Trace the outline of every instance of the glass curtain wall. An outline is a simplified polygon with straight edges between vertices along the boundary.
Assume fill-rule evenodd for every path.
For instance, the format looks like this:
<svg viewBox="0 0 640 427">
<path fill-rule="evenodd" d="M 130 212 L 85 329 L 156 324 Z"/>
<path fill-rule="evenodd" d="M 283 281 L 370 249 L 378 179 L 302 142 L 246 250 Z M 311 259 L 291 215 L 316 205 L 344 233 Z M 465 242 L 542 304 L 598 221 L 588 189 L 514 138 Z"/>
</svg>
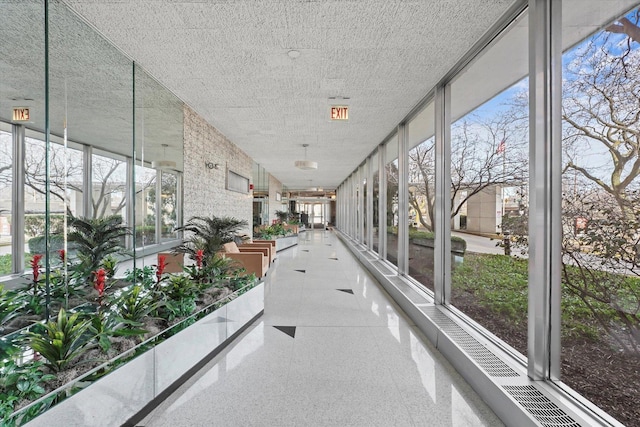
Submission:
<svg viewBox="0 0 640 427">
<path fill-rule="evenodd" d="M 12 172 L 13 144 L 11 129 L 9 125 L 0 121 L 0 276 L 13 272 L 12 265 L 12 235 L 11 231 L 13 203 L 12 188 L 12 183 L 13 179 Z M 0 77 L 0 88 L 2 82 Z"/>
<path fill-rule="evenodd" d="M 24 165 L 25 130 L 29 128 L 43 132 L 45 128 L 45 87 L 44 83 L 45 67 L 44 47 L 45 43 L 43 0 L 26 0 L 22 2 L 1 2 L 0 7 L 0 65 L 2 71 L 0 75 L 0 172 L 0 275 L 23 272 L 28 260 L 24 223 L 24 182 L 25 178 Z M 15 117 L 19 120 L 13 120 L 14 109 L 24 112 L 29 111 L 29 116 Z"/>
<path fill-rule="evenodd" d="M 435 237 L 434 231 L 435 199 L 435 152 L 434 123 L 435 115 L 433 103 L 430 103 L 408 123 L 408 183 L 409 227 L 408 235 L 409 239 L 409 275 L 433 292 L 434 289 L 434 259 Z"/>
<path fill-rule="evenodd" d="M 640 414 L 637 403 L 640 393 L 640 268 L 640 116 L 640 8 L 637 1 L 617 2 L 614 7 L 602 7 L 600 2 L 564 1 L 563 6 L 563 39 L 562 160 L 562 349 L 562 380 L 609 412 L 616 412 L 616 419 L 628 425 L 636 425 Z M 594 372 L 586 378 L 584 372 Z"/>
<path fill-rule="evenodd" d="M 527 358 L 530 366 L 543 360 L 549 362 L 543 380 L 557 380 L 555 372 L 561 372 L 560 380 L 625 424 L 636 425 L 639 417 L 640 319 L 640 235 L 640 165 L 638 144 L 640 33 L 640 5 L 638 1 L 609 2 L 566 0 L 562 2 L 562 59 L 562 109 L 552 118 L 553 109 L 539 107 L 540 93 L 554 90 L 544 87 L 529 93 L 529 41 L 535 41 L 537 29 L 530 29 L 528 13 L 518 16 L 449 82 L 451 98 L 446 113 L 451 115 L 450 161 L 450 195 L 452 241 L 451 304 Z M 397 194 L 397 142 L 385 143 L 384 181 L 373 169 L 374 209 L 377 205 L 378 187 L 387 193 L 387 204 L 382 207 L 388 243 L 374 232 L 373 249 L 394 263 L 397 250 L 394 227 L 398 225 L 398 197 L 406 197 L 409 203 L 410 250 L 408 254 L 410 275 L 428 288 L 433 275 L 417 273 L 413 259 L 422 259 L 421 266 L 430 264 L 428 258 L 413 251 L 415 237 L 425 235 L 434 222 L 428 210 L 445 208 L 429 204 L 434 174 L 433 137 L 434 112 L 430 104 L 408 121 L 408 194 Z M 528 288 L 545 289 L 552 285 L 536 281 L 537 270 L 528 267 L 536 259 L 550 261 L 555 243 L 561 248 L 561 329 L 557 328 L 553 313 L 542 320 L 536 318 L 533 330 L 523 314 L 544 304 Z M 529 161 L 554 142 L 528 128 L 532 124 L 558 122 L 562 119 L 561 144 L 554 145 L 562 154 L 561 167 L 551 168 L 553 159 L 543 158 L 541 164 L 552 172 L 542 177 L 539 164 Z M 561 220 L 560 232 L 551 236 L 551 246 L 539 236 L 549 230 L 534 230 L 530 236 L 529 210 L 533 221 L 550 213 L 553 187 L 547 180 L 561 182 L 561 211 L 553 225 Z M 538 348 L 548 335 L 561 334 L 561 362 L 555 367 L 554 347 Z M 543 180 L 544 196 L 529 192 L 529 180 L 538 184 Z M 351 177 L 340 188 L 352 192 Z M 529 111 L 535 104 L 536 117 L 529 118 Z M 349 229 L 351 216 L 342 224 Z M 529 239 L 537 242 L 530 252 Z"/>
<path fill-rule="evenodd" d="M 386 187 L 386 236 L 387 242 L 386 251 L 386 259 L 397 267 L 398 263 L 398 235 L 399 213 L 398 209 L 399 205 L 398 180 L 399 167 L 398 156 L 398 137 L 396 133 L 385 145 L 386 157 L 385 171 Z"/>
<path fill-rule="evenodd" d="M 527 260 L 520 257 L 515 245 L 526 239 L 528 223 L 526 209 L 528 166 L 528 14 L 523 13 L 451 83 L 451 185 L 452 245 L 451 304 L 469 315 L 476 321 L 524 355 L 527 351 L 527 321 L 528 293 Z M 507 242 L 512 248 L 496 246 L 496 242 Z M 476 235 L 492 237 L 496 240 L 476 239 Z M 465 224 L 464 233 L 457 232 L 461 224 Z"/>
<path fill-rule="evenodd" d="M 372 180 L 371 184 L 373 192 L 371 205 L 372 209 L 372 239 L 371 246 L 374 252 L 379 252 L 379 191 L 380 187 L 379 182 L 380 178 L 379 167 L 379 156 L 377 150 L 370 158 L 370 163 Z"/>
<path fill-rule="evenodd" d="M 35 0 L 19 2 L 0 2 L 0 109 L 0 277 L 3 284 L 9 279 L 13 288 L 33 285 L 35 275 L 7 276 L 12 273 L 38 271 L 38 286 L 27 304 L 35 315 L 42 316 L 54 313 L 60 307 L 73 307 L 73 289 L 92 286 L 91 275 L 72 274 L 85 248 L 69 240 L 70 233 L 78 230 L 76 220 L 95 228 L 104 220 L 112 218 L 133 235 L 134 218 L 138 220 L 138 228 L 149 224 L 150 232 L 139 238 L 147 244 L 175 238 L 173 230 L 180 220 L 180 187 L 183 145 L 183 104 L 138 67 L 134 82 L 134 64 L 89 27 L 60 1 L 48 1 L 48 33 L 45 34 L 45 1 Z M 132 239 L 117 242 L 121 249 L 115 260 L 118 266 L 125 262 L 132 249 Z M 49 72 L 45 73 L 45 35 L 49 40 Z M 103 264 L 102 257 L 86 268 L 94 271 Z M 14 116 L 14 109 L 22 111 L 22 116 Z M 135 83 L 141 87 L 140 92 L 134 92 Z M 134 143 L 134 131 L 141 136 Z M 50 91 L 45 94 L 45 81 Z"/>
</svg>

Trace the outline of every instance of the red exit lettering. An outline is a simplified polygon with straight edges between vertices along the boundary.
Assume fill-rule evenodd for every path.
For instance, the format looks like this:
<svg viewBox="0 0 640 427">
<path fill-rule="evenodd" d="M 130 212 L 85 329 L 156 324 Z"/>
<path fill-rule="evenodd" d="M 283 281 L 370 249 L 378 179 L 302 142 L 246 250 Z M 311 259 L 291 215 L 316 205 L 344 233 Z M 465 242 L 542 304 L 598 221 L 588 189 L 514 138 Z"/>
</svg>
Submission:
<svg viewBox="0 0 640 427">
<path fill-rule="evenodd" d="M 29 108 L 14 108 L 13 111 L 13 121 L 28 121 L 30 118 L 30 112 Z"/>
<path fill-rule="evenodd" d="M 332 120 L 348 120 L 348 107 L 346 106 L 332 106 L 330 112 L 331 121 Z"/>
</svg>

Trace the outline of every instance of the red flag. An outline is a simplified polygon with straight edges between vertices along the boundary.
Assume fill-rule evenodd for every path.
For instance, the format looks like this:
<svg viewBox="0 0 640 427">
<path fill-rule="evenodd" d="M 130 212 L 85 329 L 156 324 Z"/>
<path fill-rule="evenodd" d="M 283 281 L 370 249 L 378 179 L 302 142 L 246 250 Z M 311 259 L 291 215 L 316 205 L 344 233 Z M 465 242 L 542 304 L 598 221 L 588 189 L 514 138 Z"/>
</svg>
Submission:
<svg viewBox="0 0 640 427">
<path fill-rule="evenodd" d="M 505 145 L 506 145 L 506 141 L 504 140 L 502 140 L 499 144 L 496 151 L 497 154 L 504 153 L 506 148 Z"/>
</svg>

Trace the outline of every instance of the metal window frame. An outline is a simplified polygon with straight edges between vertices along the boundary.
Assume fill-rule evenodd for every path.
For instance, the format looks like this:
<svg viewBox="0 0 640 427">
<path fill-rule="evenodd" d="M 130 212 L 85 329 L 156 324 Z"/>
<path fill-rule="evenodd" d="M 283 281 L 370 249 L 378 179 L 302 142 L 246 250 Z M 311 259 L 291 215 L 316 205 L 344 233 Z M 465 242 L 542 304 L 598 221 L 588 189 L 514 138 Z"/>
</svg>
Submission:
<svg viewBox="0 0 640 427">
<path fill-rule="evenodd" d="M 561 43 L 562 25 L 562 1 L 552 0 L 529 0 L 529 85 L 530 178 L 529 252 L 528 343 L 528 376 L 534 380 L 556 380 L 560 378 L 560 333 L 561 269 L 562 265 L 561 252 L 562 220 L 561 216 L 562 190 L 561 184 L 562 172 L 562 47 Z"/>
<path fill-rule="evenodd" d="M 436 193 L 434 227 L 435 234 L 434 267 L 434 303 L 445 305 L 450 303 L 451 285 L 451 206 L 450 198 L 451 188 L 451 116 L 450 112 L 451 86 L 449 84 L 436 87 L 435 100 L 435 193 Z"/>
<path fill-rule="evenodd" d="M 397 252 L 398 256 L 397 261 L 398 273 L 401 275 L 408 275 L 409 269 L 408 261 L 409 243 L 408 233 L 409 229 L 408 206 L 409 208 L 408 198 L 408 127 L 404 121 L 397 127 L 398 153 L 398 210 L 399 214 L 398 227 L 398 245 Z"/>
<path fill-rule="evenodd" d="M 367 236 L 366 243 L 367 241 L 367 247 L 369 251 L 373 251 L 373 238 L 374 234 L 373 232 L 374 228 L 373 219 L 373 201 L 374 173 L 374 169 L 373 164 L 374 154 L 371 154 L 367 160 L 368 169 L 367 170 L 368 175 L 367 182 L 367 204 L 366 211 L 367 221 L 368 227 L 366 228 Z"/>
<path fill-rule="evenodd" d="M 12 142 L 13 156 L 12 173 L 11 230 L 12 241 L 11 242 L 12 273 L 17 274 L 22 273 L 24 269 L 25 259 L 24 253 L 25 241 L 25 174 L 26 170 L 25 159 L 25 129 L 24 125 L 12 124 Z"/>
<path fill-rule="evenodd" d="M 357 180 L 356 184 L 358 209 L 357 226 L 357 241 L 364 245 L 365 240 L 364 219 L 364 199 L 363 182 L 365 177 L 364 164 L 361 164 L 358 169 Z"/>
<path fill-rule="evenodd" d="M 386 231 L 387 201 L 387 188 L 386 165 L 386 143 L 381 143 L 378 148 L 379 176 L 379 197 L 378 202 L 379 206 L 378 213 L 379 224 L 378 233 L 378 255 L 380 260 L 386 260 L 387 256 L 387 235 Z"/>
</svg>

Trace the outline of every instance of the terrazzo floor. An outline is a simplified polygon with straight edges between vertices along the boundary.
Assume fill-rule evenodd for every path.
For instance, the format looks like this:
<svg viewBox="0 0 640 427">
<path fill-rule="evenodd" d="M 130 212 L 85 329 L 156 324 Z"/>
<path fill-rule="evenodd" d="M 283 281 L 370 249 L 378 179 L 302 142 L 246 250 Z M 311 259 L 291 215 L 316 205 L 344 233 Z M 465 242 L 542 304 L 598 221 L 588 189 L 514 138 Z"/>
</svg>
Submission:
<svg viewBox="0 0 640 427">
<path fill-rule="evenodd" d="M 375 280 L 367 273 L 332 231 L 317 230 L 301 233 L 299 245 L 279 253 L 266 278 L 264 314 L 236 340 L 138 425 L 151 427 L 212 426 L 503 426 L 497 417 L 400 310 Z"/>
</svg>

